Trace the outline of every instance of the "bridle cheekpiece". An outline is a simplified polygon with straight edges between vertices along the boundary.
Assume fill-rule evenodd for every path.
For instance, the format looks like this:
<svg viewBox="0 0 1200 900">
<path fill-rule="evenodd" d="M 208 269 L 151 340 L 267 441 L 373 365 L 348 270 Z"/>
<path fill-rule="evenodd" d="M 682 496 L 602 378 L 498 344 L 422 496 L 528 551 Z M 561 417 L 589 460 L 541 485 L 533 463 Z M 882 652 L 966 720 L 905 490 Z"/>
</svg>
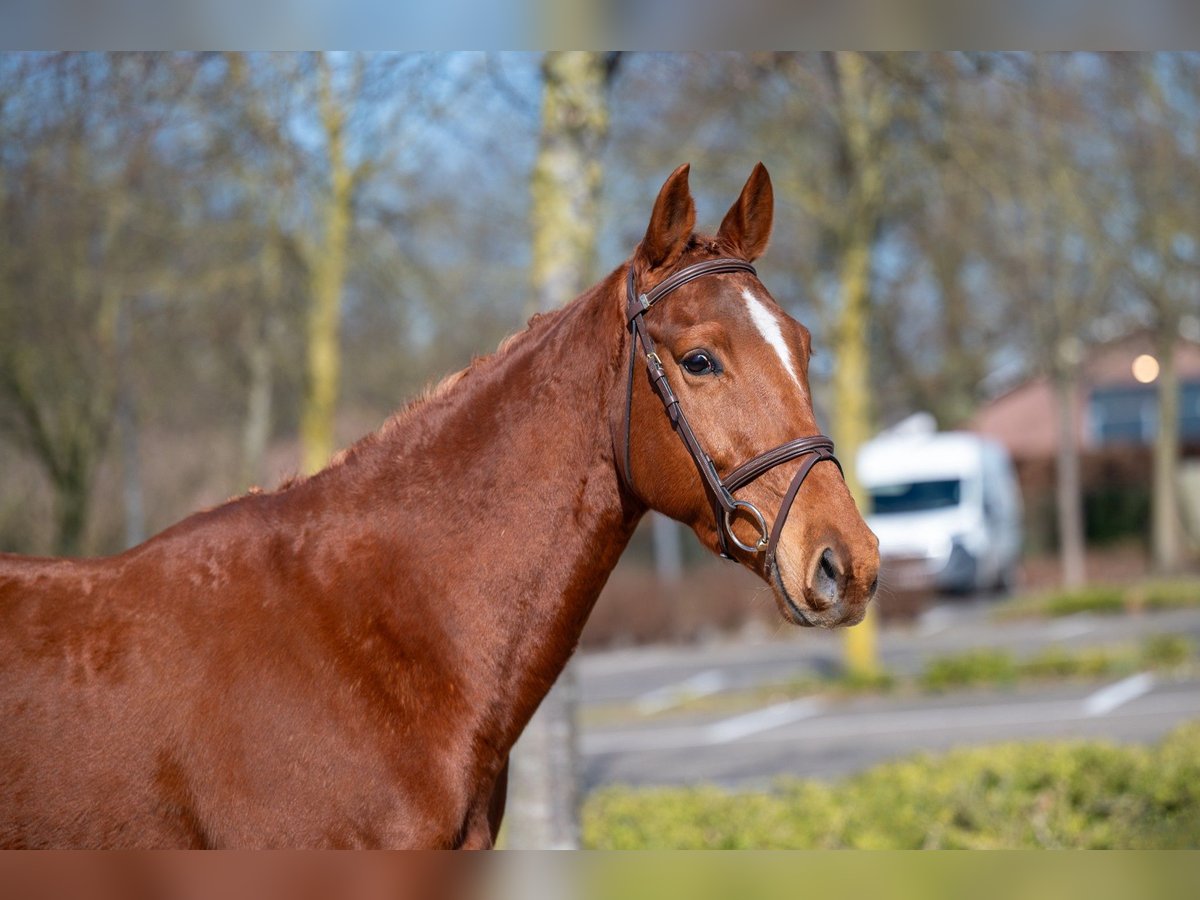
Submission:
<svg viewBox="0 0 1200 900">
<path fill-rule="evenodd" d="M 701 261 L 678 270 L 644 294 L 637 291 L 635 270 L 631 263 L 627 274 L 626 315 L 631 336 L 626 401 L 623 469 L 627 485 L 633 489 L 631 462 L 631 424 L 633 387 L 639 344 L 652 386 L 662 402 L 667 415 L 695 463 L 712 501 L 720 552 L 723 558 L 732 559 L 730 543 L 750 555 L 765 551 L 766 571 L 771 569 L 785 521 L 801 486 L 812 468 L 820 461 L 829 460 L 841 469 L 831 439 L 821 434 L 795 439 L 757 456 L 737 467 L 723 478 L 699 442 L 669 383 L 665 369 L 644 321 L 645 315 L 657 302 L 689 282 L 708 275 L 742 272 L 757 276 L 756 269 L 746 260 L 726 257 Z M 734 493 L 777 466 L 802 456 L 804 460 L 793 478 L 772 526 L 769 531 L 764 516 L 753 503 L 735 498 Z M 760 536 L 754 544 L 744 544 L 733 531 L 733 518 L 741 510 L 753 517 Z"/>
</svg>

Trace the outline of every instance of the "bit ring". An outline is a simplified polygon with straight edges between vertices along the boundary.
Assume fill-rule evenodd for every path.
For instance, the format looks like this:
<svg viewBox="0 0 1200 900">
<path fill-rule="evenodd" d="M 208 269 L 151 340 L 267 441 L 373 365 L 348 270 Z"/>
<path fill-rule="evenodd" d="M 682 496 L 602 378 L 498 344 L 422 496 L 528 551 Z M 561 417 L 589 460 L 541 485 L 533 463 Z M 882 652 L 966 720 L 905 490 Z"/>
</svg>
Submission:
<svg viewBox="0 0 1200 900">
<path fill-rule="evenodd" d="M 758 553 L 765 549 L 769 541 L 769 532 L 763 516 L 756 506 L 746 501 L 734 499 L 732 509 L 724 509 L 724 524 L 726 532 L 734 544 L 743 551 L 750 553 Z M 740 508 L 747 511 L 755 518 L 761 536 L 755 545 L 748 545 L 741 542 L 732 528 L 731 514 Z"/>
</svg>

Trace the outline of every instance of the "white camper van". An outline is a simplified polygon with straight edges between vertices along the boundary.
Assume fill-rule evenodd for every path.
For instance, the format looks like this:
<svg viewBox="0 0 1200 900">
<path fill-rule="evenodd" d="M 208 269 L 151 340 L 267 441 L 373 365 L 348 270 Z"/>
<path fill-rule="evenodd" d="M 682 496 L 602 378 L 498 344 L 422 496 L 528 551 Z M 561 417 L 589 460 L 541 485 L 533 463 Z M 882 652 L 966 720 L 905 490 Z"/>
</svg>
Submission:
<svg viewBox="0 0 1200 900">
<path fill-rule="evenodd" d="M 1020 555 L 1022 510 L 1019 491 L 1007 451 L 999 443 L 969 432 L 901 433 L 882 436 L 862 446 L 858 458 L 858 476 L 870 499 L 867 522 L 879 539 L 882 559 L 895 563 L 909 581 L 923 583 L 948 592 L 1002 589 L 1012 584 Z"/>
</svg>

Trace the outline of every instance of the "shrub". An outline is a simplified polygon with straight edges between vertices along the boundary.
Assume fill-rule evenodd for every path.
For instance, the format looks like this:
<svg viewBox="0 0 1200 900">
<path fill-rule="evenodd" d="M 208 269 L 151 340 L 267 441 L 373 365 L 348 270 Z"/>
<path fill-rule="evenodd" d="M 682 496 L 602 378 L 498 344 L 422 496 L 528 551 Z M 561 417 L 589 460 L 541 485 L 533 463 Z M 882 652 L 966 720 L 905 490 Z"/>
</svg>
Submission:
<svg viewBox="0 0 1200 900">
<path fill-rule="evenodd" d="M 1125 608 L 1125 593 L 1122 588 L 1111 586 L 1097 585 L 1075 590 L 1047 595 L 1043 600 L 1046 614 L 1052 616 L 1067 616 L 1086 612 L 1106 614 L 1121 613 Z"/>
<path fill-rule="evenodd" d="M 730 793 L 713 787 L 641 790 L 616 787 L 594 792 L 585 803 L 583 830 L 586 846 L 612 849 L 769 848 L 1184 848 L 1200 846 L 1200 723 L 1179 728 L 1155 748 L 1120 747 L 1098 742 L 1048 742 L 1004 745 L 919 756 L 879 766 L 833 785 L 803 780 L 781 780 L 771 792 Z"/>
<path fill-rule="evenodd" d="M 1022 671 L 1034 678 L 1064 678 L 1077 677 L 1080 673 L 1080 659 L 1078 654 L 1072 653 L 1060 646 L 1051 646 L 1044 649 L 1028 660 L 1022 666 Z"/>
<path fill-rule="evenodd" d="M 1141 650 L 1141 658 L 1143 665 L 1151 668 L 1164 669 L 1177 668 L 1190 660 L 1194 653 L 1194 646 L 1186 636 L 1171 634 L 1151 635 L 1144 639 Z"/>
<path fill-rule="evenodd" d="M 897 685 L 897 679 L 895 675 L 886 671 L 881 671 L 865 673 L 851 671 L 840 675 L 833 683 L 834 688 L 847 693 L 885 693 L 894 689 Z"/>
<path fill-rule="evenodd" d="M 1048 616 L 1052 617 L 1073 615 L 1082 613 L 1105 614 L 1117 614 L 1128 611 L 1181 609 L 1200 606 L 1200 580 L 1149 581 L 1129 586 L 1095 585 L 1076 590 L 1032 595 L 1016 598 L 997 608 L 995 616 L 1001 619 Z"/>
<path fill-rule="evenodd" d="M 1137 651 L 1132 647 L 1121 648 L 1095 647 L 1081 650 L 1076 656 L 1077 676 L 1085 678 L 1097 678 L 1107 676 L 1118 676 L 1132 673 L 1137 669 L 1139 660 Z"/>
<path fill-rule="evenodd" d="M 1148 583 L 1135 590 L 1147 609 L 1168 609 L 1200 606 L 1200 582 L 1193 581 L 1158 581 Z"/>
<path fill-rule="evenodd" d="M 927 690 L 943 691 L 955 688 L 983 685 L 1011 684 L 1016 681 L 1018 669 L 1011 655 L 1005 651 L 990 649 L 979 649 L 963 653 L 935 658 L 928 663 L 920 677 L 921 686 Z"/>
</svg>

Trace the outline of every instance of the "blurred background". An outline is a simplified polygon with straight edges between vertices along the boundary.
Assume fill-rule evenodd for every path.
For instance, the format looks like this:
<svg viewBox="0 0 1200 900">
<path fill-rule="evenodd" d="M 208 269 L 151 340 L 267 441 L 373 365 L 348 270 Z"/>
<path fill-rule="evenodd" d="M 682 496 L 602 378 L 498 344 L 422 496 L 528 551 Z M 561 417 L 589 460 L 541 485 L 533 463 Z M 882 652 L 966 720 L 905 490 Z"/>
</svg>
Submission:
<svg viewBox="0 0 1200 900">
<path fill-rule="evenodd" d="M 875 614 L 845 634 L 798 632 L 783 626 L 765 587 L 738 567 L 721 564 L 671 521 L 648 516 L 597 605 L 578 656 L 523 740 L 508 836 L 511 846 L 1191 846 L 1200 838 L 1200 733 L 1184 724 L 1200 716 L 1200 578 L 1200 56 L 1189 54 L 576 53 L 384 54 L 0 53 L 0 551 L 55 555 L 115 554 L 198 509 L 317 467 L 432 382 L 492 349 L 536 312 L 559 306 L 624 260 L 643 233 L 656 190 L 674 166 L 690 161 L 701 227 L 713 230 L 756 161 L 766 163 L 777 191 L 774 238 L 759 272 L 777 300 L 813 331 L 812 384 L 820 423 L 834 436 L 854 492 L 880 538 L 885 568 Z M 995 743 L 1100 738 L 1109 744 Z M 916 751 L 953 754 L 912 762 Z"/>
</svg>

